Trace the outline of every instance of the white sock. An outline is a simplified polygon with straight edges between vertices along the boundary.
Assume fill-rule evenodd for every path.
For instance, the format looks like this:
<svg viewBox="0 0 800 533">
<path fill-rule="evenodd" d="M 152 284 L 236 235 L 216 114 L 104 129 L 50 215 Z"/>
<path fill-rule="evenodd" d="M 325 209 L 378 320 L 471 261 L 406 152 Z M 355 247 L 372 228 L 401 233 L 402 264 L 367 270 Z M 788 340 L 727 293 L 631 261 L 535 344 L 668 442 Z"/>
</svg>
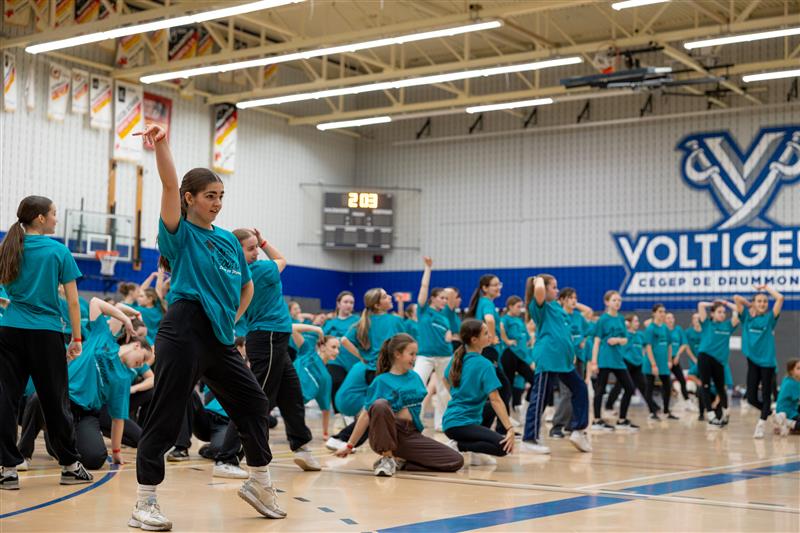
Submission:
<svg viewBox="0 0 800 533">
<path fill-rule="evenodd" d="M 15 466 L 13 467 L 2 467 L 3 472 L 4 474 L 17 475 L 17 467 Z"/>
<path fill-rule="evenodd" d="M 146 501 L 149 499 L 156 499 L 156 485 L 145 485 L 139 484 L 137 488 L 137 497 L 138 501 Z"/>
<path fill-rule="evenodd" d="M 69 472 L 76 472 L 78 469 L 80 464 L 79 462 L 75 462 L 71 464 L 66 466 L 61 467 L 63 470 Z"/>
<path fill-rule="evenodd" d="M 259 467 L 250 467 L 250 478 L 258 483 L 263 486 L 269 486 L 271 483 L 271 478 L 269 468 L 268 466 L 263 466 Z"/>
</svg>

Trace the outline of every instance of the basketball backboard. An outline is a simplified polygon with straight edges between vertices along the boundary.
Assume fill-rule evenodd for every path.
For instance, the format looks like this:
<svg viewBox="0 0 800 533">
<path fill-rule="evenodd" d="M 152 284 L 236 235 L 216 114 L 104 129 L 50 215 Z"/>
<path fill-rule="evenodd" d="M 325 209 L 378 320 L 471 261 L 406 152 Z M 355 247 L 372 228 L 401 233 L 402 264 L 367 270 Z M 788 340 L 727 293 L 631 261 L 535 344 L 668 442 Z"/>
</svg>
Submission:
<svg viewBox="0 0 800 533">
<path fill-rule="evenodd" d="M 75 258 L 96 259 L 96 251 L 118 251 L 120 261 L 131 262 L 133 257 L 134 247 L 134 218 L 130 216 L 84 211 L 73 209 L 67 209 L 64 219 L 64 241 Z"/>
</svg>

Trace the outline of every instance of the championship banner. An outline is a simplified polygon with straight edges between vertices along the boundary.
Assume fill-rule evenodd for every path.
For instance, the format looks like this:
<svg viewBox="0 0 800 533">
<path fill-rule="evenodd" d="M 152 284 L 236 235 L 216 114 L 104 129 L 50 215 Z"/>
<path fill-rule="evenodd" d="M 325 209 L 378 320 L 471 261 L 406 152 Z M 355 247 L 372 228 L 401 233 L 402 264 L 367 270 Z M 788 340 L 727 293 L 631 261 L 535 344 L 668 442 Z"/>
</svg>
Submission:
<svg viewBox="0 0 800 533">
<path fill-rule="evenodd" d="M 197 32 L 197 39 L 196 56 L 199 57 L 205 56 L 213 53 L 214 43 L 210 33 L 202 27 L 198 27 Z"/>
<path fill-rule="evenodd" d="M 96 75 L 92 75 L 90 83 L 90 126 L 95 129 L 110 130 L 112 126 L 112 82 L 111 78 Z"/>
<path fill-rule="evenodd" d="M 143 34 L 137 34 L 129 36 L 123 37 L 117 40 L 116 66 L 120 68 L 126 68 L 143 65 L 143 60 L 145 43 Z"/>
<path fill-rule="evenodd" d="M 198 37 L 198 33 L 193 26 L 170 28 L 168 60 L 171 61 L 195 57 L 197 49 Z"/>
<path fill-rule="evenodd" d="M 26 108 L 30 111 L 34 110 L 36 101 L 35 92 L 35 75 L 36 65 L 32 56 L 27 60 L 26 69 L 26 74 L 24 91 L 26 104 Z"/>
<path fill-rule="evenodd" d="M 29 8 L 30 4 L 29 0 L 5 0 L 3 13 L 5 22 L 10 24 L 21 25 L 27 25 L 30 17 L 30 12 Z"/>
<path fill-rule="evenodd" d="M 50 0 L 32 0 L 32 7 L 35 17 L 35 26 L 38 31 L 47 31 L 50 17 Z"/>
<path fill-rule="evenodd" d="M 85 71 L 73 68 L 72 75 L 71 110 L 73 114 L 86 114 L 89 110 L 89 74 Z"/>
<path fill-rule="evenodd" d="M 17 72 L 14 55 L 8 52 L 4 52 L 3 57 L 3 90 L 4 98 L 3 100 L 4 110 L 8 112 L 13 112 L 17 109 L 18 101 L 18 93 Z"/>
<path fill-rule="evenodd" d="M 55 27 L 60 27 L 73 25 L 75 20 L 75 0 L 56 0 L 55 17 Z"/>
<path fill-rule="evenodd" d="M 218 173 L 231 174 L 234 172 L 236 145 L 238 122 L 238 110 L 234 104 L 219 104 L 214 107 L 215 115 L 215 129 L 213 143 L 213 156 L 212 169 Z"/>
<path fill-rule="evenodd" d="M 101 0 L 75 0 L 75 20 L 80 24 L 96 21 L 99 17 L 101 5 Z"/>
<path fill-rule="evenodd" d="M 49 120 L 61 122 L 66 117 L 67 105 L 70 95 L 70 82 L 71 74 L 69 69 L 61 65 L 54 63 L 50 63 L 49 74 L 47 116 Z"/>
<path fill-rule="evenodd" d="M 167 133 L 167 141 L 169 140 L 172 103 L 171 99 L 160 96 L 149 92 L 144 92 L 144 113 L 145 123 L 149 124 L 152 123 L 157 124 L 163 128 Z M 145 144 L 145 148 L 149 150 L 154 150 L 153 146 Z"/>
<path fill-rule="evenodd" d="M 116 82 L 114 103 L 114 136 L 113 159 L 139 163 L 142 157 L 143 149 L 142 139 L 133 135 L 136 131 L 141 131 L 143 124 L 143 96 L 142 87 L 124 82 Z"/>
</svg>

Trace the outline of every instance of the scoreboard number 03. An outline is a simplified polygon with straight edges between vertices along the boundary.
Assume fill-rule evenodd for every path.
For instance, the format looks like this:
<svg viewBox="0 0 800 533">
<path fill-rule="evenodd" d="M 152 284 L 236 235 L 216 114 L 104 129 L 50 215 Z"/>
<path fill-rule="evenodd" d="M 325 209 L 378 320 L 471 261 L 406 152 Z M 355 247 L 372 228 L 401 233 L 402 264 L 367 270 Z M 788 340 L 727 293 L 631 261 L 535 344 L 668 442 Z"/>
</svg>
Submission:
<svg viewBox="0 0 800 533">
<path fill-rule="evenodd" d="M 378 193 L 348 192 L 348 208 L 377 209 L 378 207 Z"/>
</svg>

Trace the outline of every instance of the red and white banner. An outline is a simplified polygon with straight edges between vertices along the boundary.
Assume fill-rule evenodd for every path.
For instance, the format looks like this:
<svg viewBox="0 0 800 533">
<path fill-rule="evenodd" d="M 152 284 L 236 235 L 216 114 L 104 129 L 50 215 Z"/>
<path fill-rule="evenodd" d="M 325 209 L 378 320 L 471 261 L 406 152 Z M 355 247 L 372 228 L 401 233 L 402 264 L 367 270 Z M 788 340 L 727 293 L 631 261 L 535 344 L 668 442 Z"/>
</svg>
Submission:
<svg viewBox="0 0 800 533">
<path fill-rule="evenodd" d="M 3 52 L 3 107 L 6 112 L 13 112 L 17 109 L 18 103 L 18 90 L 17 73 L 15 57 L 11 52 Z"/>
<path fill-rule="evenodd" d="M 213 143 L 213 152 L 212 169 L 219 173 L 226 174 L 233 174 L 235 166 L 235 158 L 238 123 L 238 111 L 235 105 L 225 103 L 214 106 L 215 118 L 215 129 Z"/>
<path fill-rule="evenodd" d="M 30 0 L 4 0 L 3 10 L 4 20 L 6 23 L 20 25 L 27 25 L 30 19 Z"/>
<path fill-rule="evenodd" d="M 114 109 L 114 134 L 113 159 L 138 163 L 142 160 L 143 144 L 142 138 L 132 135 L 142 130 L 143 124 L 143 92 L 141 86 L 117 81 L 115 86 Z"/>
<path fill-rule="evenodd" d="M 196 56 L 198 40 L 198 31 L 192 26 L 170 28 L 169 41 L 169 47 L 168 60 L 172 61 L 191 58 Z"/>
<path fill-rule="evenodd" d="M 26 107 L 30 112 L 35 109 L 36 102 L 35 77 L 36 65 L 32 56 L 28 58 L 26 65 L 26 73 L 24 91 Z"/>
<path fill-rule="evenodd" d="M 167 140 L 169 140 L 170 132 L 171 115 L 172 105 L 172 100 L 149 92 L 144 92 L 144 116 L 146 124 L 154 123 L 160 125 L 167 133 Z M 154 147 L 145 144 L 145 148 L 149 150 L 154 150 Z"/>
<path fill-rule="evenodd" d="M 55 0 L 56 4 L 55 11 L 55 27 L 69 26 L 74 24 L 75 20 L 75 0 Z"/>
<path fill-rule="evenodd" d="M 71 73 L 69 69 L 56 63 L 50 63 L 49 70 L 47 116 L 49 120 L 61 122 L 65 119 L 67 110 L 67 104 L 70 98 Z"/>
<path fill-rule="evenodd" d="M 86 114 L 89 110 L 89 74 L 85 71 L 77 69 L 73 69 L 72 74 L 71 109 L 73 114 Z"/>
<path fill-rule="evenodd" d="M 78 24 L 96 21 L 99 17 L 101 6 L 101 0 L 75 0 L 75 19 Z"/>
<path fill-rule="evenodd" d="M 137 66 L 141 66 L 144 62 L 144 49 L 145 45 L 144 40 L 147 37 L 143 34 L 135 34 L 118 39 L 117 45 L 116 64 L 118 68 L 128 68 Z"/>
<path fill-rule="evenodd" d="M 113 95 L 111 78 L 102 76 L 92 75 L 90 82 L 90 127 L 103 130 L 110 130 L 112 126 L 112 99 Z"/>
</svg>

